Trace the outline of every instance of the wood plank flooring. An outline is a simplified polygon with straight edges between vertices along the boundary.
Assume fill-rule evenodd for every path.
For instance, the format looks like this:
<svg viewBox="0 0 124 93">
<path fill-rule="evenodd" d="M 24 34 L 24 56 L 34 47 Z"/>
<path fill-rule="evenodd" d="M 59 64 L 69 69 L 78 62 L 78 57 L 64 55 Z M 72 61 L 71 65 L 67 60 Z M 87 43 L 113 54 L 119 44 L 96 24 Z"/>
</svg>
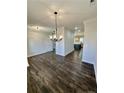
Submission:
<svg viewBox="0 0 124 93">
<path fill-rule="evenodd" d="M 57 55 L 52 52 L 45 53 L 40 55 L 32 56 L 34 57 L 29 57 L 28 60 L 30 67 L 29 65 L 27 72 L 28 70 L 28 93 L 96 93 L 97 88 L 95 76 L 93 65 L 81 62 L 81 59 L 79 55 L 80 55 L 80 51 L 74 51 L 65 57 Z"/>
</svg>

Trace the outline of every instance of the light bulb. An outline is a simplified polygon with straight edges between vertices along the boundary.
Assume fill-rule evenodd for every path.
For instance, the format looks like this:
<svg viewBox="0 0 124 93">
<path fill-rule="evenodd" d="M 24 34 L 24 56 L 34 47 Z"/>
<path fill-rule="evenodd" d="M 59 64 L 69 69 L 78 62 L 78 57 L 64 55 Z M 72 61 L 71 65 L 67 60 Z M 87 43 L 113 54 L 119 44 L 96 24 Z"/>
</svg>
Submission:
<svg viewBox="0 0 124 93">
<path fill-rule="evenodd" d="M 55 40 L 57 38 L 55 34 L 53 37 Z"/>
<path fill-rule="evenodd" d="M 50 39 L 52 39 L 52 36 L 49 36 Z"/>
<path fill-rule="evenodd" d="M 59 39 L 62 39 L 63 37 L 64 36 L 60 36 Z"/>
</svg>

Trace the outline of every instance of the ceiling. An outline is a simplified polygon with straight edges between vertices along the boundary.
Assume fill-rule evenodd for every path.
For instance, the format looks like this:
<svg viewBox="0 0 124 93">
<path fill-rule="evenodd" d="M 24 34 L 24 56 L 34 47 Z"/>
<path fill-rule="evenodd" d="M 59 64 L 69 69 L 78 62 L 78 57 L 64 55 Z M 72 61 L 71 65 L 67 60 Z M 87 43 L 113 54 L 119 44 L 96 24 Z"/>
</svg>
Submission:
<svg viewBox="0 0 124 93">
<path fill-rule="evenodd" d="M 90 0 L 27 0 L 28 7 L 27 8 L 28 21 L 28 25 L 36 25 L 48 27 L 54 27 L 54 11 L 57 11 L 58 13 L 58 26 L 64 26 L 64 27 L 72 30 L 76 26 L 81 26 L 83 23 L 83 21 L 88 19 L 93 18 L 97 16 L 97 9 L 96 4 L 90 4 Z"/>
</svg>

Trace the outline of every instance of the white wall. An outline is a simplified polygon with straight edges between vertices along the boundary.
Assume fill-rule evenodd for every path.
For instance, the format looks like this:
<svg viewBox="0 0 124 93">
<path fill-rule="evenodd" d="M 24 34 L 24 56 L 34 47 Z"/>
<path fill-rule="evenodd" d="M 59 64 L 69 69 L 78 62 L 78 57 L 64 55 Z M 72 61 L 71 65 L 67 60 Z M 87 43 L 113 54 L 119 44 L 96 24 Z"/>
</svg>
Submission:
<svg viewBox="0 0 124 93">
<path fill-rule="evenodd" d="M 94 65 L 96 76 L 97 74 L 97 22 L 96 18 L 92 19 L 91 19 L 84 22 L 85 29 L 84 27 L 85 31 L 84 32 L 84 41 L 83 54 L 82 61 L 90 63 Z"/>
<path fill-rule="evenodd" d="M 62 28 L 58 31 L 62 33 L 60 34 L 64 36 L 63 37 L 62 41 L 56 43 L 56 54 L 63 56 L 65 56 L 74 50 L 74 33 L 71 31 L 66 30 L 63 26 Z"/>
<path fill-rule="evenodd" d="M 56 43 L 56 54 L 58 55 L 65 56 L 65 54 L 64 49 L 65 51 L 64 41 L 65 37 L 64 39 L 64 27 L 60 27 L 62 28 L 58 28 L 58 34 L 63 36 L 63 39 L 61 41 L 57 42 Z"/>
<path fill-rule="evenodd" d="M 65 30 L 64 34 L 65 40 L 64 38 L 65 44 L 65 55 L 66 55 L 72 52 L 73 50 L 74 52 L 74 32 L 67 30 Z"/>
<path fill-rule="evenodd" d="M 28 36 L 28 39 L 27 37 L 28 41 L 28 46 L 27 44 L 28 52 L 28 57 L 31 56 L 44 53 L 50 51 L 52 51 L 53 47 L 51 40 L 49 38 L 49 33 L 41 30 L 40 31 L 28 28 L 28 34 L 27 32 Z"/>
</svg>

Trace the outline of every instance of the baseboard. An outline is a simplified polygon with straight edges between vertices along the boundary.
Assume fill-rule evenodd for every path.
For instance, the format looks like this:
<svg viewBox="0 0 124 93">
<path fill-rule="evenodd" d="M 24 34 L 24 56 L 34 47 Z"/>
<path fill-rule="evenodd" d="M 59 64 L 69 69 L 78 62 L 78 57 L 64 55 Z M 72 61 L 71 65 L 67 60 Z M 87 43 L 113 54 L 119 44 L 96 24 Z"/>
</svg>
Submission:
<svg viewBox="0 0 124 93">
<path fill-rule="evenodd" d="M 83 61 L 83 63 L 89 64 L 94 66 L 95 65 L 89 62 Z"/>
<path fill-rule="evenodd" d="M 27 55 L 27 57 L 31 57 L 36 56 L 42 54 L 49 52 L 53 51 L 52 50 L 50 51 L 43 52 L 39 53 L 35 53 L 30 55 Z"/>
<path fill-rule="evenodd" d="M 74 52 L 74 49 L 69 52 L 64 55 L 66 56 L 70 54 L 70 53 Z"/>
<path fill-rule="evenodd" d="M 85 60 L 83 60 L 83 64 L 84 63 L 88 64 L 93 65 L 94 69 L 96 79 L 97 81 L 97 66 L 96 68 L 95 64 L 92 64 L 92 63 Z"/>
</svg>

